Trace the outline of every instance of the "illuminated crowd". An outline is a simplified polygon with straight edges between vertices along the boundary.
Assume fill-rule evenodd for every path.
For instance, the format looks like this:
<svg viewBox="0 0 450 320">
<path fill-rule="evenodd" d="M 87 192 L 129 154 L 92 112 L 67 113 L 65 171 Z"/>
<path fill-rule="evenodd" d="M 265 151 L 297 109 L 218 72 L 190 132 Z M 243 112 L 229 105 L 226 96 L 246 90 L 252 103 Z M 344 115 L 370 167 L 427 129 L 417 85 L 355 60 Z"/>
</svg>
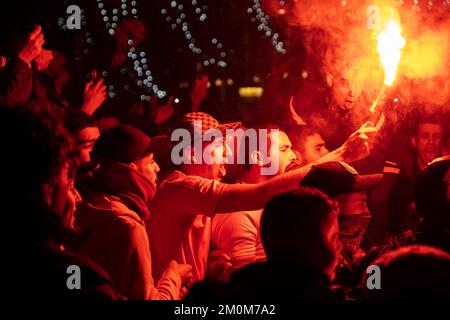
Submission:
<svg viewBox="0 0 450 320">
<path fill-rule="evenodd" d="M 2 203 L 5 228 L 15 233 L 7 244 L 8 291 L 17 296 L 63 299 L 103 300 L 107 299 L 213 301 L 349 300 L 411 298 L 450 298 L 450 186 L 449 102 L 434 108 L 418 103 L 405 115 L 389 110 L 355 112 L 358 96 L 343 66 L 326 81 L 327 99 L 317 99 L 318 87 L 311 87 L 294 96 L 283 96 L 284 106 L 265 104 L 261 112 L 283 113 L 283 121 L 258 116 L 238 122 L 222 123 L 208 113 L 208 76 L 195 78 L 181 108 L 173 96 L 165 100 L 157 95 L 131 100 L 134 88 L 115 91 L 115 104 L 109 106 L 108 84 L 113 78 L 116 88 L 127 88 L 129 37 L 134 36 L 134 45 L 138 45 L 140 25 L 137 21 L 126 20 L 115 29 L 115 43 L 108 59 L 85 79 L 76 78 L 68 69 L 68 60 L 62 52 L 46 49 L 46 40 L 40 25 L 16 29 L 1 52 L 0 87 L 0 118 Z M 70 266 L 76 266 L 79 277 L 71 277 Z M 272 90 L 271 95 L 283 95 L 283 91 Z"/>
</svg>

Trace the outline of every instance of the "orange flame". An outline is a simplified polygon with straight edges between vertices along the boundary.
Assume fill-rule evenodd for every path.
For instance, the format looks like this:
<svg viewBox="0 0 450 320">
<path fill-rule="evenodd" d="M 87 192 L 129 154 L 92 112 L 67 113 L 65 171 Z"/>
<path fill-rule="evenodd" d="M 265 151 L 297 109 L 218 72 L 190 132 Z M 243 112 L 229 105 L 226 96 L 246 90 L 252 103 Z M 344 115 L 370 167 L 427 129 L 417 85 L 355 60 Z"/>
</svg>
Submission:
<svg viewBox="0 0 450 320">
<path fill-rule="evenodd" d="M 397 68 L 399 64 L 401 58 L 402 52 L 402 48 L 406 45 L 406 40 L 402 37 L 401 33 L 401 29 L 399 23 L 393 19 L 391 19 L 388 24 L 386 28 L 381 31 L 377 38 L 378 39 L 377 50 L 379 54 L 382 66 L 385 74 L 385 78 L 384 85 L 391 86 L 395 79 L 396 75 Z"/>
</svg>

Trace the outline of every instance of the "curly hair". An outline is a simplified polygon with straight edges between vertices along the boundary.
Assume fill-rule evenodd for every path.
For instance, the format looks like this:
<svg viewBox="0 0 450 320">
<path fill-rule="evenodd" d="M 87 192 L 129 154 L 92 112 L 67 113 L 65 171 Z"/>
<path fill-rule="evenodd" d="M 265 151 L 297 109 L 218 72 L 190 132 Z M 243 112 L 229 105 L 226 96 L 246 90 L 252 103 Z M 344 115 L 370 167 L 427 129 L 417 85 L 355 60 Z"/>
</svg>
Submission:
<svg viewBox="0 0 450 320">
<path fill-rule="evenodd" d="M 15 207 L 32 205 L 41 206 L 44 198 L 43 191 L 43 185 L 52 183 L 69 159 L 72 143 L 72 138 L 62 125 L 58 118 L 53 115 L 41 112 L 37 114 L 24 105 L 11 110 L 0 110 L 0 143 L 3 147 L 4 153 L 0 161 L 0 166 L 2 173 L 2 183 L 7 189 L 4 194 L 6 202 L 11 202 Z"/>
</svg>

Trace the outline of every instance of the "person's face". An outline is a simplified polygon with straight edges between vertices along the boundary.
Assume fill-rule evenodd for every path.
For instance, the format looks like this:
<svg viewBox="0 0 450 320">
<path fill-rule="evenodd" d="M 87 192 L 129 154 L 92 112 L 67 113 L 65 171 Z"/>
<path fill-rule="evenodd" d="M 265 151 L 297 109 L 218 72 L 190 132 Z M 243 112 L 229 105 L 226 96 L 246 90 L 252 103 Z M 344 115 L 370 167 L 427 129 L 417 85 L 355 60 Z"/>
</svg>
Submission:
<svg viewBox="0 0 450 320">
<path fill-rule="evenodd" d="M 355 215 L 369 212 L 367 205 L 367 197 L 365 192 L 351 192 L 353 193 L 341 194 L 334 198 L 339 204 L 340 212 L 340 216 Z"/>
<path fill-rule="evenodd" d="M 329 153 L 325 145 L 325 142 L 319 133 L 314 134 L 309 136 L 305 139 L 303 147 L 300 149 L 302 150 L 301 155 L 302 161 L 306 164 L 308 164 L 316 161 L 328 153 Z"/>
<path fill-rule="evenodd" d="M 203 141 L 201 152 L 196 151 L 196 144 L 191 148 L 189 156 L 190 158 L 190 164 L 184 166 L 185 170 L 187 170 L 188 174 L 196 175 L 204 178 L 218 180 L 220 181 L 225 174 L 226 174 L 227 154 L 232 152 L 229 146 L 225 143 L 223 138 L 217 138 L 212 141 Z"/>
<path fill-rule="evenodd" d="M 355 89 L 351 85 L 347 77 L 344 75 L 337 78 L 333 83 L 332 89 L 333 97 L 339 107 L 349 110 L 352 109 L 355 101 Z"/>
<path fill-rule="evenodd" d="M 331 250 L 334 254 L 333 259 L 325 271 L 328 276 L 333 280 L 335 275 L 335 270 L 338 264 L 338 253 L 340 248 L 339 237 L 339 229 L 337 216 L 338 216 L 337 212 L 337 208 L 330 218 L 330 222 L 325 230 L 323 230 L 324 234 L 325 243 Z"/>
<path fill-rule="evenodd" d="M 79 131 L 77 135 L 77 141 L 78 149 L 80 157 L 80 164 L 87 163 L 91 161 L 90 154 L 96 141 L 100 135 L 100 130 L 96 127 L 88 127 Z"/>
<path fill-rule="evenodd" d="M 50 50 L 48 50 L 43 48 L 40 55 L 35 59 L 36 64 L 38 71 L 42 71 L 47 70 L 50 64 L 53 59 L 53 52 Z"/>
<path fill-rule="evenodd" d="M 158 165 L 154 159 L 154 157 L 153 153 L 152 153 L 147 156 L 141 159 L 134 161 L 134 164 L 137 171 L 138 171 L 146 177 L 154 184 L 156 184 L 157 178 L 157 174 L 160 170 L 159 166 Z"/>
<path fill-rule="evenodd" d="M 412 139 L 412 143 L 416 150 L 418 160 L 423 166 L 430 162 L 436 158 L 440 155 L 440 151 L 442 135 L 442 127 L 438 124 L 428 123 L 424 123 L 419 125 L 416 136 Z"/>
<path fill-rule="evenodd" d="M 201 165 L 204 166 L 205 178 L 220 180 L 226 173 L 226 165 L 227 161 L 226 157 L 227 153 L 231 153 L 232 152 L 227 143 L 225 143 L 223 138 L 215 139 L 212 143 L 208 143 L 206 148 L 203 149 L 204 155 L 203 163 L 207 161 L 211 164 L 205 163 Z M 205 159 L 210 156 L 209 160 Z"/>
<path fill-rule="evenodd" d="M 278 153 L 279 155 L 278 174 L 285 173 L 286 169 L 291 163 L 297 159 L 296 155 L 292 148 L 292 144 L 289 138 L 285 132 L 279 131 L 279 141 L 278 145 L 271 145 L 269 154 L 272 156 L 274 153 Z"/>
</svg>

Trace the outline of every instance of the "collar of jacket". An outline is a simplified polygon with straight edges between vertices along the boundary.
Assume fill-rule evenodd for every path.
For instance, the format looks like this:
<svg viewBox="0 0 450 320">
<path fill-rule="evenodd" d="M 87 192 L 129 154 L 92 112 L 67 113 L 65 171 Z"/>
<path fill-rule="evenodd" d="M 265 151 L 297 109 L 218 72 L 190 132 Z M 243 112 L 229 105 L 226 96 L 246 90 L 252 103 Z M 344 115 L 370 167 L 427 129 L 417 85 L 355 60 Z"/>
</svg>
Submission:
<svg viewBox="0 0 450 320">
<path fill-rule="evenodd" d="M 101 192 L 118 198 L 124 202 L 130 209 L 134 211 L 145 221 L 149 218 L 150 213 L 148 207 L 149 203 L 152 199 L 155 191 L 155 185 L 147 178 L 139 172 L 128 165 L 115 162 L 107 162 L 102 164 L 93 174 L 93 184 L 94 192 L 97 193 Z"/>
</svg>

